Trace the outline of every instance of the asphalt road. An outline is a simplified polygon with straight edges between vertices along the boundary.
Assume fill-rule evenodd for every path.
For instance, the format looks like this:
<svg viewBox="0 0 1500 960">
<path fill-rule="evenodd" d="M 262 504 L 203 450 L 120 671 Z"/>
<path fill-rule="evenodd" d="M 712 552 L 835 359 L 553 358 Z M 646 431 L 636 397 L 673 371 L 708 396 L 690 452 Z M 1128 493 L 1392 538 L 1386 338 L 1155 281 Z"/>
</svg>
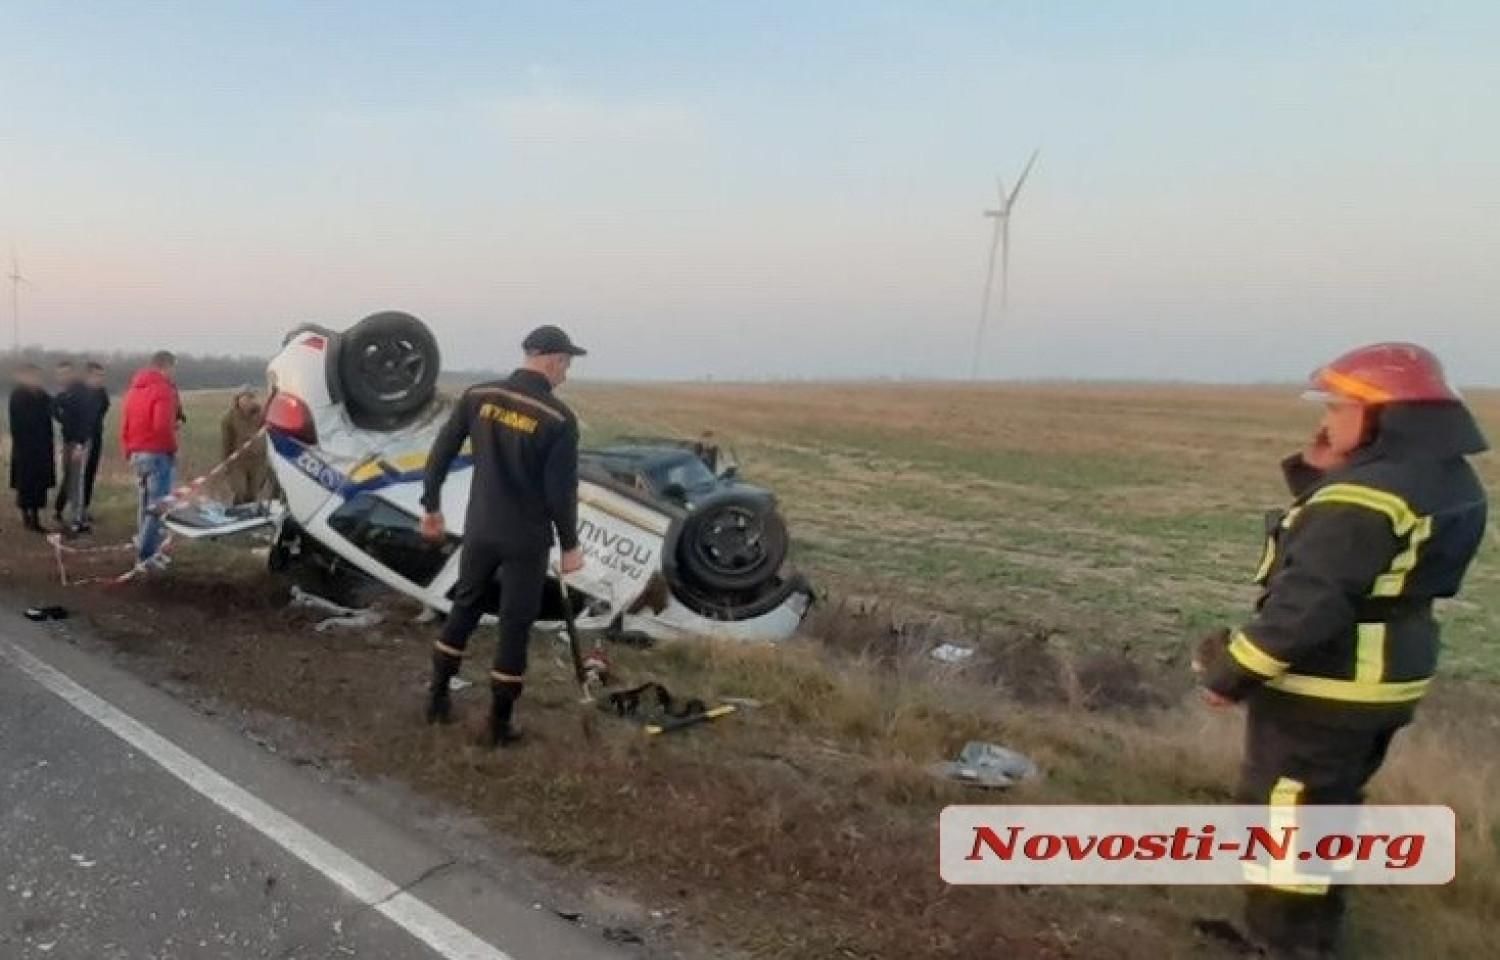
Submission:
<svg viewBox="0 0 1500 960">
<path fill-rule="evenodd" d="M 530 905 L 524 891 L 506 889 L 359 807 L 349 799 L 113 667 L 25 624 L 0 627 L 0 956 L 9 960 L 186 960 L 370 957 L 385 960 L 582 958 L 604 960 L 623 954 Z"/>
</svg>

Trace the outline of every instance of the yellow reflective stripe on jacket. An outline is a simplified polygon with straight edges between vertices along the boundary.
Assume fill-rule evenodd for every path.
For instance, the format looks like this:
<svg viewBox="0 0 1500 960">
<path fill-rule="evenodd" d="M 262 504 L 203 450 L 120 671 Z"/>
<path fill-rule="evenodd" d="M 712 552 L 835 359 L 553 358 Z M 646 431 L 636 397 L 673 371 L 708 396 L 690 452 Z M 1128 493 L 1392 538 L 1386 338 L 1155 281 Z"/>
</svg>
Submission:
<svg viewBox="0 0 1500 960">
<path fill-rule="evenodd" d="M 1235 631 L 1228 646 L 1228 653 L 1243 668 L 1262 677 L 1274 677 L 1284 673 L 1290 664 L 1275 658 L 1260 648 L 1242 631 Z"/>
<path fill-rule="evenodd" d="M 1357 628 L 1356 652 L 1354 682 L 1365 684 L 1379 684 L 1384 674 L 1387 625 L 1383 623 L 1360 623 Z"/>
<path fill-rule="evenodd" d="M 1297 674 L 1286 673 L 1266 681 L 1266 686 L 1279 691 L 1320 699 L 1352 703 L 1383 704 L 1403 703 L 1418 700 L 1424 695 L 1433 678 L 1393 682 L 1364 682 L 1357 680 L 1341 680 Z"/>
<path fill-rule="evenodd" d="M 1397 536 L 1405 536 L 1417 525 L 1419 518 L 1403 499 L 1393 494 L 1375 488 L 1356 484 L 1341 483 L 1329 485 L 1317 491 L 1306 501 L 1309 506 L 1322 503 L 1336 503 L 1360 506 L 1385 514 L 1390 520 Z"/>
<path fill-rule="evenodd" d="M 1422 547 L 1431 536 L 1433 526 L 1431 517 L 1422 517 L 1417 522 L 1409 535 L 1407 548 L 1393 559 L 1390 570 L 1376 579 L 1371 593 L 1373 597 L 1396 597 L 1401 596 L 1405 588 L 1407 576 L 1415 566 Z"/>
<path fill-rule="evenodd" d="M 1276 539 L 1272 537 L 1267 537 L 1262 559 L 1254 578 L 1254 583 L 1261 584 L 1265 582 L 1274 563 L 1277 555 L 1276 546 Z"/>
<path fill-rule="evenodd" d="M 1432 516 L 1420 516 L 1399 496 L 1371 487 L 1354 484 L 1333 484 L 1315 492 L 1307 501 L 1308 505 L 1319 503 L 1339 503 L 1359 506 L 1374 510 L 1387 516 L 1396 535 L 1407 538 L 1406 547 L 1393 558 L 1390 568 L 1376 578 L 1372 586 L 1370 596 L 1378 598 L 1391 598 L 1403 595 L 1408 576 L 1417 564 L 1422 547 L 1431 538 L 1433 531 Z"/>
</svg>

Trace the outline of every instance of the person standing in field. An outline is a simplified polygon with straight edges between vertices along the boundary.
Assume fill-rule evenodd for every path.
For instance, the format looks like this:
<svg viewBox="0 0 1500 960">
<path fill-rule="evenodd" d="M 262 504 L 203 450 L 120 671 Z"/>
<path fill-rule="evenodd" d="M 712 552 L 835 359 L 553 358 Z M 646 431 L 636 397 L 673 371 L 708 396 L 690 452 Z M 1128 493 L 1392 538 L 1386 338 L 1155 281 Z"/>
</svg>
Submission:
<svg viewBox="0 0 1500 960">
<path fill-rule="evenodd" d="M 55 364 L 53 374 L 54 387 L 53 400 L 53 416 L 58 426 L 66 430 L 65 420 L 69 417 L 68 407 L 76 396 L 75 387 L 79 384 L 76 369 L 71 361 L 63 360 Z M 66 531 L 68 524 L 65 512 L 71 492 L 68 480 L 68 457 L 67 440 L 64 436 L 61 452 L 62 456 L 58 473 L 62 478 L 62 482 L 58 484 L 53 513 L 58 529 Z"/>
<path fill-rule="evenodd" d="M 96 431 L 101 425 L 103 416 L 99 395 L 82 379 L 71 373 L 71 366 L 66 389 L 54 402 L 55 415 L 61 427 L 63 476 L 56 502 L 58 517 L 64 533 L 74 537 L 89 530 L 86 511 L 88 499 L 87 470 Z"/>
<path fill-rule="evenodd" d="M 162 521 L 154 506 L 170 494 L 173 487 L 176 455 L 178 450 L 179 396 L 174 382 L 176 361 L 171 352 L 161 351 L 154 355 L 149 365 L 135 374 L 124 397 L 121 425 L 122 446 L 138 484 L 137 536 L 136 541 L 138 561 L 144 564 L 164 565 L 157 555 L 161 544 Z"/>
<path fill-rule="evenodd" d="M 1384 343 L 1353 350 L 1313 374 L 1314 395 L 1327 404 L 1320 428 L 1306 450 L 1282 463 L 1294 502 L 1268 519 L 1268 537 L 1257 577 L 1262 590 L 1255 614 L 1242 629 L 1205 638 L 1194 660 L 1209 705 L 1247 705 L 1245 752 L 1238 792 L 1240 802 L 1288 808 L 1301 804 L 1358 804 L 1399 729 L 1410 722 L 1436 671 L 1440 632 L 1432 601 L 1455 596 L 1483 539 L 1487 518 L 1486 493 L 1467 458 L 1488 448 L 1476 422 L 1431 352 L 1413 344 Z M 1328 957 L 1338 950 L 1345 905 L 1343 890 L 1326 875 L 1292 865 L 1290 877 L 1271 869 L 1248 889 L 1246 919 L 1252 936 L 1277 956 Z"/>
<path fill-rule="evenodd" d="M 578 427 L 574 413 L 553 394 L 566 379 L 573 357 L 586 354 L 559 327 L 542 326 L 525 337 L 525 363 L 507 379 L 470 388 L 456 404 L 429 455 L 424 483 L 422 533 L 427 540 L 441 544 L 446 534 L 440 503 L 444 481 L 466 438 L 472 442 L 474 466 L 463 536 L 460 572 L 449 619 L 435 647 L 426 716 L 429 723 L 450 722 L 449 682 L 458 670 L 468 641 L 481 616 L 484 597 L 498 580 L 500 636 L 491 676 L 492 696 L 489 737 L 492 746 L 510 745 L 519 736 L 512 724 L 514 707 L 523 690 L 530 631 L 540 611 L 555 530 L 562 574 L 574 573 L 584 565 L 577 530 L 578 476 Z"/>
<path fill-rule="evenodd" d="M 48 494 L 56 480 L 52 399 L 43 386 L 43 373 L 36 364 L 26 363 L 18 367 L 15 374 L 15 384 L 9 398 L 9 421 L 12 441 L 10 473 L 10 485 L 17 495 L 17 505 L 22 515 L 24 529 L 34 532 L 44 532 L 38 514 L 47 506 Z"/>
<path fill-rule="evenodd" d="M 264 443 L 250 443 L 260 435 L 264 425 L 264 414 L 255 389 L 247 385 L 237 390 L 221 422 L 221 457 L 226 460 L 237 453 L 237 458 L 226 469 L 226 477 L 230 487 L 233 505 L 253 503 L 267 496 L 271 483 L 267 449 Z"/>
<path fill-rule="evenodd" d="M 89 452 L 84 481 L 84 525 L 91 528 L 93 521 L 91 510 L 98 471 L 102 457 L 104 428 L 111 401 L 105 381 L 106 369 L 101 363 L 89 362 L 86 368 L 85 382 L 92 398 L 93 422 L 89 445 Z"/>
</svg>

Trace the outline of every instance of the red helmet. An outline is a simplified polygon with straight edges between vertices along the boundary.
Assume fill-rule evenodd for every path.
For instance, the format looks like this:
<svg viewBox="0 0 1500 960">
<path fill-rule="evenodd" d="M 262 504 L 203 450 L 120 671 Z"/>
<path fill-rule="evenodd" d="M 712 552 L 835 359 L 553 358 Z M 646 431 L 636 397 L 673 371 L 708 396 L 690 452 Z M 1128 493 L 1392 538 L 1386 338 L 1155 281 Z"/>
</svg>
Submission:
<svg viewBox="0 0 1500 960">
<path fill-rule="evenodd" d="M 1441 363 L 1433 353 L 1418 345 L 1398 342 L 1368 345 L 1351 351 L 1315 371 L 1310 378 L 1313 390 L 1326 397 L 1347 400 L 1370 406 L 1410 402 L 1461 402 L 1461 396 L 1447 383 Z"/>
</svg>

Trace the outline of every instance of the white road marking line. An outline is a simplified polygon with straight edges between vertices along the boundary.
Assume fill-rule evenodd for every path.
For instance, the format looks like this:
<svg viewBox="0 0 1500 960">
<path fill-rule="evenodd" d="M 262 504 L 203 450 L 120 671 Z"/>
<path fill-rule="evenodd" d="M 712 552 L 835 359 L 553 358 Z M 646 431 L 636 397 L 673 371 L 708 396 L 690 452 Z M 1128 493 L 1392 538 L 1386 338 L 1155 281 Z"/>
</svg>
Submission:
<svg viewBox="0 0 1500 960">
<path fill-rule="evenodd" d="M 157 733 L 10 641 L 0 641 L 0 655 L 66 702 L 160 765 L 162 768 L 332 881 L 362 904 L 377 911 L 448 960 L 516 960 L 495 947 L 309 829 L 263 801 Z"/>
</svg>

